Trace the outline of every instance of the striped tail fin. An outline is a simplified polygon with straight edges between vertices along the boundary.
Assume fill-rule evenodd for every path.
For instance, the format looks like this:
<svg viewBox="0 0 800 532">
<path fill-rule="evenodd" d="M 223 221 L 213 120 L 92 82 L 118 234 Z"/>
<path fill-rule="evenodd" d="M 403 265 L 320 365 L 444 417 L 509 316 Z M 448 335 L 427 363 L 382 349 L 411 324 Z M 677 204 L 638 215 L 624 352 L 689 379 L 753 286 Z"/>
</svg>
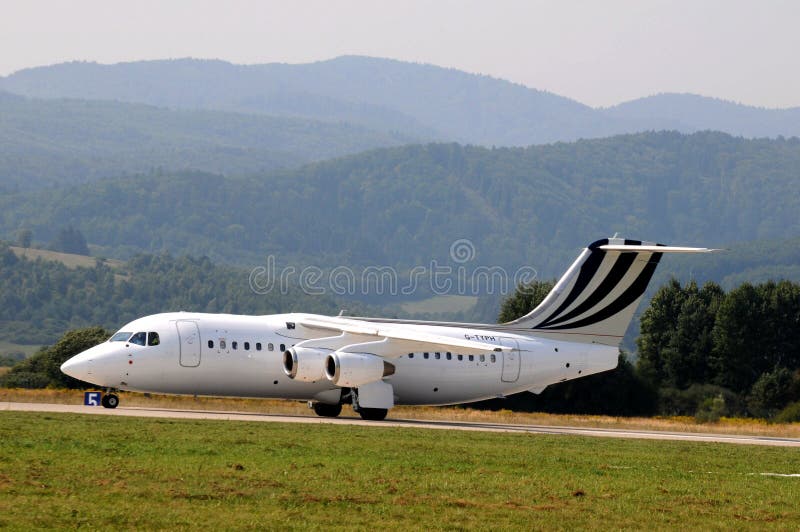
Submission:
<svg viewBox="0 0 800 532">
<path fill-rule="evenodd" d="M 663 245 L 619 238 L 609 238 L 594 242 L 585 249 L 542 302 L 528 314 L 504 325 L 518 331 L 561 340 L 619 346 L 630 322 L 663 254 L 672 252 L 683 253 L 709 252 L 714 250 L 703 248 L 672 247 Z"/>
</svg>

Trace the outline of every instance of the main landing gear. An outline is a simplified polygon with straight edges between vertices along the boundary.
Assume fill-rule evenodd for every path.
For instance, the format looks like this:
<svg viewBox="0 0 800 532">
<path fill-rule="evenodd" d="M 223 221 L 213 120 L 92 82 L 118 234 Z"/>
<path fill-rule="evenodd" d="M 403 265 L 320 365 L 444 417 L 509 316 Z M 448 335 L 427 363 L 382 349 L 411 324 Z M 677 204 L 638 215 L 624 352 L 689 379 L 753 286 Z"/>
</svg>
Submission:
<svg viewBox="0 0 800 532">
<path fill-rule="evenodd" d="M 323 417 L 335 417 L 339 416 L 342 410 L 342 404 L 329 404 L 317 402 L 312 404 L 312 407 L 316 415 Z"/>
<path fill-rule="evenodd" d="M 311 404 L 311 408 L 314 410 L 315 414 L 321 417 L 336 417 L 340 415 L 342 410 L 342 404 L 329 404 L 317 402 Z M 356 410 L 360 417 L 365 420 L 376 421 L 384 420 L 388 413 L 388 409 L 368 408 L 361 407 Z"/>
<path fill-rule="evenodd" d="M 102 395 L 101 401 L 101 405 L 105 408 L 112 409 L 116 408 L 119 404 L 119 398 L 116 394 L 112 393 L 107 393 Z"/>
<path fill-rule="evenodd" d="M 376 421 L 380 421 L 385 419 L 388 413 L 388 409 L 372 408 L 368 408 L 360 407 L 357 411 L 360 416 L 363 420 Z"/>
</svg>

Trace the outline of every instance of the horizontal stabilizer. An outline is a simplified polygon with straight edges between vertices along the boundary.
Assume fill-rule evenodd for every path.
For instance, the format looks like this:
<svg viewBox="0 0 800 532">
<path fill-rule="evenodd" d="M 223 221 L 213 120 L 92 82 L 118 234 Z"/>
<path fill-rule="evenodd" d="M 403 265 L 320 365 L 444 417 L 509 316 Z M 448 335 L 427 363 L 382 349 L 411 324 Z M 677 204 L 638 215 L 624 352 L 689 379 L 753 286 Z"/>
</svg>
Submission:
<svg viewBox="0 0 800 532">
<path fill-rule="evenodd" d="M 617 251 L 625 253 L 636 252 L 681 253 L 706 253 L 720 251 L 716 249 L 687 247 L 649 245 L 624 245 L 608 244 L 599 246 L 597 248 L 607 251 Z"/>
</svg>

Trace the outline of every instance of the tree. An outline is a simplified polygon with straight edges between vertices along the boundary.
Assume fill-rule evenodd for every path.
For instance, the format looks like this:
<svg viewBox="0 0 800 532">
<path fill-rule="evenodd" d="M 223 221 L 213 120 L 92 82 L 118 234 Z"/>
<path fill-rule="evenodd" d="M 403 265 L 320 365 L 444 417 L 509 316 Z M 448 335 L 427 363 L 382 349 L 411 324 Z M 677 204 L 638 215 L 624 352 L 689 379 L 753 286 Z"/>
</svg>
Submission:
<svg viewBox="0 0 800 532">
<path fill-rule="evenodd" d="M 725 292 L 715 283 L 706 283 L 700 290 L 693 280 L 683 287 L 673 278 L 669 283 L 661 288 L 653 298 L 649 307 L 642 315 L 640 333 L 637 343 L 640 357 L 639 371 L 656 385 L 684 389 L 693 383 L 706 383 L 711 375 L 708 359 L 713 347 L 712 333 L 715 323 L 717 310 Z"/>
<path fill-rule="evenodd" d="M 89 250 L 85 239 L 82 233 L 74 227 L 70 226 L 59 231 L 54 241 L 50 244 L 50 248 L 55 251 L 83 255 L 89 255 Z"/>
<path fill-rule="evenodd" d="M 730 291 L 720 305 L 713 333 L 714 348 L 712 352 L 711 363 L 715 374 L 714 379 L 716 383 L 737 391 L 742 394 L 746 394 L 761 375 L 782 364 L 782 358 L 791 358 L 791 354 L 784 353 L 784 345 L 787 337 L 798 336 L 796 331 L 782 330 L 784 323 L 792 321 L 775 315 L 778 299 L 774 294 L 776 287 L 774 281 L 757 286 L 745 283 Z"/>
<path fill-rule="evenodd" d="M 535 308 L 542 301 L 555 285 L 555 281 L 542 281 L 536 280 L 526 284 L 521 284 L 516 288 L 515 293 L 510 296 L 503 301 L 498 319 L 499 323 L 509 322 L 525 315 Z"/>
<path fill-rule="evenodd" d="M 25 228 L 27 229 L 22 229 L 18 232 L 17 237 L 17 243 L 20 247 L 25 248 L 30 248 L 32 242 L 32 238 L 33 234 L 32 230 Z"/>
<path fill-rule="evenodd" d="M 761 417 L 772 417 L 790 402 L 793 398 L 795 383 L 792 372 L 785 368 L 780 367 L 762 374 L 752 387 L 747 402 L 751 414 Z"/>
</svg>

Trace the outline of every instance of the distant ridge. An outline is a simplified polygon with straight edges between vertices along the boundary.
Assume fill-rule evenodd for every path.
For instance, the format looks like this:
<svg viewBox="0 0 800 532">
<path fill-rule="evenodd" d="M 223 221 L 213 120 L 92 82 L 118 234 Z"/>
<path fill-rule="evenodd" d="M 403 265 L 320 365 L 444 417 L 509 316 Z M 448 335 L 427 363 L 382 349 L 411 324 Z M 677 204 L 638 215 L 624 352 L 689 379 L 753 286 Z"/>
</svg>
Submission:
<svg viewBox="0 0 800 532">
<path fill-rule="evenodd" d="M 92 181 L 99 178 L 129 173 L 147 172 L 159 168 L 168 171 L 200 168 L 219 173 L 243 175 L 291 167 L 375 148 L 406 144 L 418 139 L 397 133 L 375 131 L 359 125 L 327 122 L 295 117 L 279 117 L 198 109 L 168 109 L 145 104 L 94 100 L 29 98 L 0 91 L 0 191 L 37 188 L 44 186 Z"/>
<path fill-rule="evenodd" d="M 720 99 L 689 94 L 664 93 L 627 102 L 603 110 L 604 113 L 613 118 L 641 123 L 652 129 L 667 129 L 689 132 L 704 130 L 716 130 L 739 136 L 750 137 L 800 136 L 800 107 L 784 109 L 771 109 L 749 106 Z"/>
<path fill-rule="evenodd" d="M 72 98 L 127 101 L 176 108 L 224 110 L 357 124 L 372 129 L 430 140 L 446 140 L 490 146 L 522 146 L 663 129 L 685 132 L 716 130 L 746 137 L 800 136 L 800 109 L 762 109 L 695 95 L 663 94 L 635 100 L 606 109 L 595 109 L 570 99 L 503 80 L 430 65 L 359 56 L 344 56 L 329 60 L 305 64 L 236 65 L 218 60 L 185 59 L 146 61 L 101 65 L 96 63 L 74 62 L 23 70 L 0 79 L 0 89 L 37 98 Z"/>
</svg>

